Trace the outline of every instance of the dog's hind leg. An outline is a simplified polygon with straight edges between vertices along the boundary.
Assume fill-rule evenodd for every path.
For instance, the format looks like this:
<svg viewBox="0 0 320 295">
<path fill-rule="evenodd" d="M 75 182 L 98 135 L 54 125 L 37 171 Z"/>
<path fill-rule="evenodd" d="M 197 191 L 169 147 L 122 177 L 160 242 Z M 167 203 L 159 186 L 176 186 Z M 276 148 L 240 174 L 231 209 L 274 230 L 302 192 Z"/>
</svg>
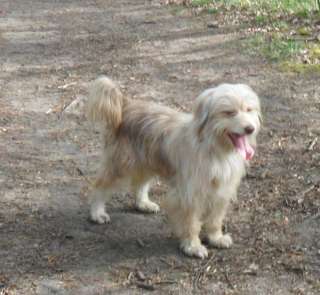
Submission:
<svg viewBox="0 0 320 295">
<path fill-rule="evenodd" d="M 107 223 L 110 221 L 110 217 L 106 211 L 105 210 L 105 202 L 109 199 L 111 198 L 111 193 L 107 190 L 99 189 L 95 189 L 94 193 L 93 194 L 93 200 L 91 204 L 90 211 L 90 217 L 92 221 L 97 223 L 100 224 Z"/>
<path fill-rule="evenodd" d="M 132 178 L 132 184 L 134 191 L 136 199 L 136 208 L 141 211 L 144 212 L 151 213 L 155 213 L 159 212 L 160 208 L 159 205 L 158 205 L 150 200 L 148 194 L 150 186 L 150 178 L 139 175 Z"/>
<path fill-rule="evenodd" d="M 105 203 L 110 200 L 113 194 L 122 190 L 125 185 L 125 180 L 106 180 L 106 176 L 102 176 L 95 182 L 95 188 L 93 194 L 93 199 L 91 203 L 90 212 L 90 217 L 93 222 L 100 224 L 107 223 L 110 221 L 110 217 L 105 210 Z"/>
</svg>

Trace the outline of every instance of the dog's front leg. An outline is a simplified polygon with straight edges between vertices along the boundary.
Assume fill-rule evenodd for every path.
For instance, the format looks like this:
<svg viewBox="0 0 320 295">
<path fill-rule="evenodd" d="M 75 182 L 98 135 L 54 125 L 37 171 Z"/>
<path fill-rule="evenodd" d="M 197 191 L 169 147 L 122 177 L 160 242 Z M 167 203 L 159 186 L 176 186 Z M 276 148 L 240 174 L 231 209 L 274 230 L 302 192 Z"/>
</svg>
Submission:
<svg viewBox="0 0 320 295">
<path fill-rule="evenodd" d="M 224 217 L 225 217 L 230 200 L 221 198 L 215 201 L 212 208 L 207 216 L 204 224 L 207 240 L 210 246 L 214 246 L 220 248 L 230 248 L 233 242 L 231 236 L 228 234 L 223 234 L 222 228 L 223 222 Z"/>
<path fill-rule="evenodd" d="M 202 224 L 199 218 L 199 215 L 195 209 L 196 208 L 186 208 L 184 204 L 182 207 L 180 202 L 179 202 L 172 204 L 172 203 L 166 208 L 167 210 L 169 220 L 173 227 L 173 230 L 180 240 L 180 248 L 186 255 L 191 256 L 197 257 L 203 259 L 208 256 L 208 251 L 204 245 L 202 245 L 199 235 L 200 233 Z"/>
<path fill-rule="evenodd" d="M 180 247 L 183 253 L 189 256 L 191 256 L 203 259 L 207 257 L 208 257 L 208 252 L 207 248 L 203 245 L 202 245 L 200 240 L 198 236 L 197 237 L 190 235 L 189 237 L 185 237 L 185 239 L 182 239 L 180 243 Z"/>
</svg>

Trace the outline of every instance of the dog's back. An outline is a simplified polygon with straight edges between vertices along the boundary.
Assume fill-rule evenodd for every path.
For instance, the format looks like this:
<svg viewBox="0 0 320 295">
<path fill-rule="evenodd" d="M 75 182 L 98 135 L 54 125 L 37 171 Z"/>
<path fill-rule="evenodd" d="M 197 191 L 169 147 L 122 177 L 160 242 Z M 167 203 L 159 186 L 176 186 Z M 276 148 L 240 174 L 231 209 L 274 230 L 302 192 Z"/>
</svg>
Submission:
<svg viewBox="0 0 320 295">
<path fill-rule="evenodd" d="M 144 101 L 133 100 L 124 106 L 122 116 L 122 120 L 117 133 L 117 137 L 120 138 L 127 139 L 128 144 L 130 145 L 139 163 L 142 163 L 146 167 L 156 174 L 166 177 L 174 173 L 174 168 L 167 156 L 168 152 L 166 152 L 168 140 L 172 135 L 173 132 L 179 128 L 187 115 L 167 107 Z"/>
<path fill-rule="evenodd" d="M 92 121 L 99 121 L 104 123 L 105 141 L 106 154 L 108 155 L 107 161 L 118 167 L 117 171 L 128 169 L 146 169 L 153 173 L 164 177 L 168 177 L 174 173 L 174 168 L 168 157 L 167 149 L 168 139 L 173 133 L 180 129 L 183 124 L 191 115 L 179 112 L 173 109 L 150 102 L 138 100 L 132 100 L 124 97 L 119 88 L 114 82 L 106 77 L 100 77 L 93 83 L 91 87 L 87 114 Z"/>
</svg>

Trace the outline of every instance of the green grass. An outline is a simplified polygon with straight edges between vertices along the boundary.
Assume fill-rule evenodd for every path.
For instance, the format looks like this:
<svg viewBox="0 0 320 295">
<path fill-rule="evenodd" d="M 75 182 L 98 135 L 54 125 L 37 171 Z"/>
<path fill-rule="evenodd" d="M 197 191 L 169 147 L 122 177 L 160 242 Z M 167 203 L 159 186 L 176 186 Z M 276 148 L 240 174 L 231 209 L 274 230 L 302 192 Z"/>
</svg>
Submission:
<svg viewBox="0 0 320 295">
<path fill-rule="evenodd" d="M 258 52 L 269 60 L 274 62 L 278 62 L 282 61 L 287 60 L 299 54 L 300 51 L 304 48 L 304 44 L 302 41 L 298 41 L 291 39 L 286 38 L 285 36 L 280 33 L 274 33 L 270 35 L 266 36 L 265 34 L 259 33 L 261 34 L 256 34 L 245 42 L 247 50 L 249 53 L 253 54 Z"/>
<path fill-rule="evenodd" d="M 255 18 L 255 22 L 258 24 L 263 24 L 268 22 L 268 17 L 264 15 L 257 15 Z"/>
<path fill-rule="evenodd" d="M 299 41 L 289 38 L 285 35 L 280 33 L 273 33 L 269 35 L 266 35 L 262 33 L 258 33 L 245 41 L 243 47 L 246 52 L 252 55 L 259 55 L 277 64 L 280 70 L 287 72 L 293 72 L 302 74 L 311 73 L 320 73 L 320 44 L 310 44 L 303 41 Z M 302 51 L 309 61 L 304 63 L 302 59 L 301 61 Z"/>
<path fill-rule="evenodd" d="M 320 74 L 320 64 L 306 64 L 295 62 L 286 61 L 279 64 L 279 69 L 285 72 L 293 72 L 301 74 L 314 73 Z"/>
<path fill-rule="evenodd" d="M 214 14 L 218 13 L 218 9 L 216 8 L 208 8 L 207 11 L 209 14 Z"/>
<path fill-rule="evenodd" d="M 277 13 L 280 12 L 285 13 L 308 13 L 309 11 L 320 10 L 320 0 L 192 0 L 192 6 L 200 7 L 204 7 L 212 5 L 223 5 L 226 7 L 238 7 L 252 10 L 253 11 L 260 11 L 260 10 Z"/>
<path fill-rule="evenodd" d="M 193 6 L 198 7 L 206 6 L 211 4 L 214 2 L 211 0 L 193 0 L 191 3 Z"/>
<path fill-rule="evenodd" d="M 312 11 L 317 9 L 317 4 L 315 0 L 279 0 L 281 1 L 273 0 L 264 0 L 256 1 L 258 0 L 252 1 L 244 1 L 249 3 L 249 7 L 260 9 L 259 8 L 269 11 L 273 12 L 277 12 L 282 11 L 280 12 L 294 13 L 298 13 Z M 240 0 L 239 0 L 239 2 L 244 2 Z"/>
<path fill-rule="evenodd" d="M 243 25 L 239 29 L 245 31 L 249 28 L 243 48 L 249 54 L 263 57 L 268 61 L 275 63 L 284 70 L 303 73 L 310 72 L 320 72 L 320 49 L 318 33 L 318 22 L 320 18 L 320 0 L 191 0 L 191 6 L 196 7 L 209 14 L 216 14 L 223 19 L 224 15 L 228 15 L 225 24 L 228 24 L 228 20 L 236 20 Z"/>
</svg>

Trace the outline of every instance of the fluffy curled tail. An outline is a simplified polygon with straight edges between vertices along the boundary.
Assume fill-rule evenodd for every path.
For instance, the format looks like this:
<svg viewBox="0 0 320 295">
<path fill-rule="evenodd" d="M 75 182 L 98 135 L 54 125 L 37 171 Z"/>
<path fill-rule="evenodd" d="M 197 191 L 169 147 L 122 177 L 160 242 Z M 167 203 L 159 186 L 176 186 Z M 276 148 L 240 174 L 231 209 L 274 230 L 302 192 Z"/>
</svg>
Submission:
<svg viewBox="0 0 320 295">
<path fill-rule="evenodd" d="M 125 100 L 119 88 L 113 81 L 106 77 L 103 76 L 96 79 L 92 84 L 89 91 L 89 97 L 87 111 L 87 115 L 90 120 L 103 122 L 115 130 L 118 128 L 122 121 L 122 110 Z"/>
</svg>

